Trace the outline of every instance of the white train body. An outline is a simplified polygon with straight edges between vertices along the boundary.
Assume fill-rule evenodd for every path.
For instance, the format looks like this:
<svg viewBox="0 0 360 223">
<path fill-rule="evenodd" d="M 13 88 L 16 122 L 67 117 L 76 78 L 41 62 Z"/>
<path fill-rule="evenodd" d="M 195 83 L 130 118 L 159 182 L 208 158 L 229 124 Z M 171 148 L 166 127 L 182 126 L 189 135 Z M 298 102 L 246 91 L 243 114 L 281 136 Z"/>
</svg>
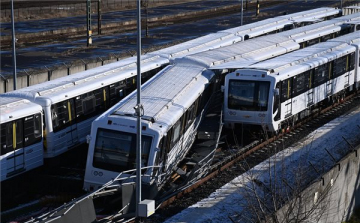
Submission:
<svg viewBox="0 0 360 223">
<path fill-rule="evenodd" d="M 208 91 L 212 91 L 210 84 L 214 78 L 214 73 L 210 71 L 205 71 L 204 67 L 195 62 L 179 59 L 175 65 L 170 65 L 142 86 L 142 102 L 144 109 L 144 114 L 141 121 L 142 129 L 142 167 L 148 167 L 144 173 L 143 182 L 148 183 L 152 180 L 156 181 L 157 185 L 161 185 L 176 165 L 184 158 L 195 138 L 196 130 L 203 113 L 204 108 L 209 99 L 203 95 L 210 96 L 212 93 L 203 94 L 206 86 Z M 124 172 L 120 177 L 128 177 L 134 174 L 135 165 L 136 129 L 137 119 L 134 115 L 133 107 L 137 104 L 136 91 L 125 99 L 94 121 L 92 126 L 84 185 L 85 190 L 94 190 L 118 176 L 120 172 Z"/>
<path fill-rule="evenodd" d="M 352 90 L 359 86 L 359 54 L 360 32 L 355 32 L 317 45 L 245 67 L 227 75 L 225 79 L 224 123 L 226 127 L 234 128 L 236 124 L 240 124 L 260 126 L 267 131 L 277 131 L 286 126 L 310 114 L 311 110 L 321 102 L 332 97 L 341 96 L 348 90 Z"/>
<path fill-rule="evenodd" d="M 142 96 L 145 114 L 142 121 L 144 137 L 151 137 L 151 145 L 148 159 L 143 161 L 144 166 L 149 167 L 145 175 L 155 177 L 145 177 L 143 182 L 149 182 L 156 178 L 157 184 L 161 185 L 172 170 L 183 158 L 189 150 L 195 138 L 197 128 L 205 110 L 205 106 L 212 92 L 210 85 L 214 82 L 215 74 L 211 71 L 205 69 L 231 61 L 247 65 L 295 50 L 299 48 L 299 44 L 285 37 L 268 36 L 237 43 L 229 46 L 197 53 L 175 60 L 173 65 L 170 65 L 157 74 L 142 87 L 143 91 Z M 127 135 L 132 134 L 132 141 L 136 132 L 136 119 L 133 108 L 136 104 L 135 93 L 124 99 L 93 122 L 92 127 L 84 183 L 84 189 L 90 191 L 98 188 L 116 177 L 122 172 L 121 178 L 132 176 L 134 165 L 124 168 L 112 169 L 107 163 L 125 159 L 115 157 L 113 161 L 105 161 L 106 155 L 101 155 L 101 149 L 99 149 L 99 137 L 104 138 L 103 133 L 113 133 L 117 131 L 117 139 L 122 138 L 119 134 Z M 181 135 L 177 137 L 173 136 L 168 136 L 179 140 L 180 144 L 175 142 L 171 143 L 169 148 L 160 148 L 161 139 L 167 136 L 174 129 L 178 134 L 180 126 L 186 126 L 180 131 Z M 104 156 L 103 166 L 97 163 L 100 156 Z M 134 154 L 134 144 L 126 150 Z M 159 172 L 155 173 L 153 166 L 159 166 Z M 114 144 L 121 145 L 125 143 L 113 140 Z M 162 161 L 155 161 L 158 156 L 162 157 Z M 107 139 L 102 141 L 111 141 Z"/>
<path fill-rule="evenodd" d="M 125 63 L 123 67 L 113 68 L 105 67 L 101 67 L 40 84 L 4 94 L 2 96 L 24 98 L 42 106 L 45 115 L 44 144 L 45 149 L 44 158 L 51 158 L 56 156 L 81 143 L 86 142 L 86 137 L 90 131 L 91 122 L 100 114 L 105 111 L 135 89 L 136 64 L 132 63 Z M 168 60 L 157 56 L 144 58 L 143 63 L 143 72 L 159 69 L 160 65 L 168 63 Z"/>
<path fill-rule="evenodd" d="M 0 171 L 1 175 L 1 182 L 22 173 L 43 165 L 43 146 L 42 139 L 43 135 L 42 128 L 42 107 L 24 99 L 0 97 L 0 118 L 1 122 L 0 126 L 1 136 L 1 150 L 0 163 L 1 167 Z"/>
</svg>

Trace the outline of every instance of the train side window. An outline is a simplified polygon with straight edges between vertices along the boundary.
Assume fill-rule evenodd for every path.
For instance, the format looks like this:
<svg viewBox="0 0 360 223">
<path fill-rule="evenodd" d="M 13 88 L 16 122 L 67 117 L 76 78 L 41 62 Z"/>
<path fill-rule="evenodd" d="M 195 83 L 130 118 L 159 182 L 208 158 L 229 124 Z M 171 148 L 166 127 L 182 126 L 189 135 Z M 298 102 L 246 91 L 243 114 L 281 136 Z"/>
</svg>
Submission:
<svg viewBox="0 0 360 223">
<path fill-rule="evenodd" d="M 288 78 L 290 79 L 287 79 L 281 82 L 281 91 L 280 98 L 281 102 L 283 102 L 291 98 L 292 81 L 292 78 Z"/>
<path fill-rule="evenodd" d="M 107 87 L 97 89 L 91 92 L 76 97 L 76 112 L 77 122 L 79 122 L 87 119 L 103 112 L 108 108 L 109 91 Z"/>
<path fill-rule="evenodd" d="M 327 35 L 326 35 L 322 37 L 321 38 L 321 42 L 324 42 L 328 40 L 333 38 L 333 34 L 332 33 Z"/>
<path fill-rule="evenodd" d="M 354 70 L 355 68 L 355 52 L 351 53 L 349 56 L 348 54 L 349 58 L 348 71 Z"/>
<path fill-rule="evenodd" d="M 338 58 L 334 60 L 334 70 L 333 75 L 334 77 L 338 77 L 345 73 L 346 71 L 347 60 L 347 56 L 343 56 L 343 57 Z"/>
<path fill-rule="evenodd" d="M 180 138 L 181 134 L 181 122 L 182 124 L 181 120 L 178 120 L 173 127 L 172 135 L 171 140 L 171 148 L 177 143 Z"/>
<path fill-rule="evenodd" d="M 317 38 L 307 41 L 307 45 L 306 43 L 307 46 L 311 46 L 316 44 L 322 41 L 321 40 L 320 38 Z"/>
<path fill-rule="evenodd" d="M 1 124 L 1 155 L 5 155 L 7 153 L 12 151 L 13 149 L 12 143 L 13 143 L 13 122 L 7 122 L 9 123 L 5 123 Z"/>
<path fill-rule="evenodd" d="M 25 146 L 29 146 L 36 143 L 41 142 L 41 115 L 39 114 L 34 114 L 36 115 L 29 116 L 24 119 L 24 136 Z"/>
<path fill-rule="evenodd" d="M 95 96 L 93 95 L 91 95 L 87 97 L 82 100 L 83 113 L 84 115 L 88 115 L 95 112 Z"/>
<path fill-rule="evenodd" d="M 23 147 L 23 121 L 24 120 L 21 119 L 13 121 L 7 123 L 1 124 L 1 155 L 3 155 L 10 152 Z"/>
<path fill-rule="evenodd" d="M 132 77 L 131 77 L 127 79 L 126 80 L 126 84 L 127 88 L 129 91 L 130 92 L 131 92 L 136 89 L 136 76 Z"/>
<path fill-rule="evenodd" d="M 297 75 L 293 78 L 293 97 L 297 96 L 303 93 L 308 90 L 309 86 L 309 72 L 304 72 Z"/>
<path fill-rule="evenodd" d="M 126 85 L 124 81 L 119 81 L 121 82 L 118 82 L 109 86 L 110 90 L 109 94 L 110 100 L 110 104 L 111 106 L 116 104 L 118 102 L 123 98 L 126 96 L 126 88 L 125 90 Z"/>
<path fill-rule="evenodd" d="M 192 124 L 195 119 L 196 115 L 196 102 L 198 101 L 195 101 L 188 109 L 186 112 L 185 125 L 185 132 L 191 124 Z"/>
<path fill-rule="evenodd" d="M 75 118 L 74 111 L 74 104 L 73 99 L 68 99 L 70 100 L 63 101 L 52 105 L 51 108 L 52 116 L 53 128 L 54 132 L 61 130 L 69 126 L 72 122 L 73 118 Z"/>
<path fill-rule="evenodd" d="M 319 66 L 314 69 L 314 87 L 316 87 L 324 83 L 328 80 L 328 72 L 329 72 L 328 68 L 329 68 L 328 64 L 324 64 Z"/>
</svg>

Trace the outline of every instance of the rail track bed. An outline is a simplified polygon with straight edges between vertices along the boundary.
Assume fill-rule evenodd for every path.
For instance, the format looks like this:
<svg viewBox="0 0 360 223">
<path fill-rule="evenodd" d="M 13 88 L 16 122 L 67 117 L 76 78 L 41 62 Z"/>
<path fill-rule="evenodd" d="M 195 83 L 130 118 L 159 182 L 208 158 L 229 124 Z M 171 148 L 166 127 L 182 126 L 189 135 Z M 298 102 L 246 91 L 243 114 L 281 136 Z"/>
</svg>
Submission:
<svg viewBox="0 0 360 223">
<path fill-rule="evenodd" d="M 242 148 L 236 142 L 236 137 L 240 138 L 238 131 L 234 134 L 228 130 L 223 131 L 223 140 L 226 136 L 227 143 L 222 145 L 218 150 L 219 155 L 215 155 L 219 162 L 214 163 L 211 173 L 204 179 L 200 181 L 166 201 L 162 205 L 153 216 L 146 220 L 146 222 L 162 222 L 168 218 L 176 214 L 207 197 L 212 193 L 224 185 L 243 173 L 277 153 L 294 144 L 301 141 L 305 136 L 334 119 L 360 106 L 360 95 L 358 94 L 348 98 L 343 102 L 337 103 L 329 107 L 324 109 L 313 117 L 298 124 L 288 131 L 277 136 L 269 138 L 265 140 L 261 139 L 254 140 L 245 144 Z M 250 137 L 248 135 L 243 138 Z"/>
</svg>

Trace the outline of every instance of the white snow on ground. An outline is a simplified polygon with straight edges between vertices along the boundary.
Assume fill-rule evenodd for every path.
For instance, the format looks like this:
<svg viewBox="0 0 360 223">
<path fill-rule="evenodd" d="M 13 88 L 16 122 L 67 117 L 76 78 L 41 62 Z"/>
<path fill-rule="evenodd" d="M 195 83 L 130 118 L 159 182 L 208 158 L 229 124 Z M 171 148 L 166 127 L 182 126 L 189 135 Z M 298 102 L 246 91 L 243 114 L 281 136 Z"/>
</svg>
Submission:
<svg viewBox="0 0 360 223">
<path fill-rule="evenodd" d="M 310 181 L 317 176 L 316 172 L 318 171 L 322 173 L 332 167 L 335 163 L 326 150 L 338 161 L 348 152 L 349 147 L 343 137 L 353 145 L 359 144 L 360 134 L 360 107 L 353 111 L 336 119 L 312 132 L 302 142 L 284 150 L 256 166 L 246 173 L 239 176 L 213 193 L 208 197 L 184 210 L 180 213 L 168 219 L 165 223 L 176 222 L 230 222 L 229 217 L 243 212 L 241 204 L 244 204 L 245 196 L 244 187 L 253 187 L 252 178 L 267 184 L 269 180 L 270 166 L 274 175 L 276 169 L 276 174 L 286 178 L 287 183 L 294 186 L 295 180 L 294 174 L 301 174 L 303 169 Z M 309 162 L 315 167 L 313 168 L 309 163 Z"/>
</svg>

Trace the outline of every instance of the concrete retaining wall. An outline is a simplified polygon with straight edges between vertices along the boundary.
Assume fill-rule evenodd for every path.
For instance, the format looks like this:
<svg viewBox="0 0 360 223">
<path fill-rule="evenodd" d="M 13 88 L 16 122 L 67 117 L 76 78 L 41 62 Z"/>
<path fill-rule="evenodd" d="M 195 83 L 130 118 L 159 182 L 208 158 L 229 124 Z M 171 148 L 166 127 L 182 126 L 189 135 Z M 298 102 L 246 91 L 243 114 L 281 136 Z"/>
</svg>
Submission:
<svg viewBox="0 0 360 223">
<path fill-rule="evenodd" d="M 299 216 L 311 213 L 311 218 L 305 218 L 312 222 L 322 222 L 327 223 L 334 222 L 338 223 L 349 219 L 354 209 L 360 208 L 360 177 L 359 173 L 360 165 L 360 145 L 354 151 L 349 154 L 339 162 L 319 180 L 311 185 L 302 192 L 301 199 L 298 199 L 291 204 L 287 204 L 277 212 L 278 217 L 286 222 L 287 211 L 297 205 L 300 205 Z"/>
</svg>

